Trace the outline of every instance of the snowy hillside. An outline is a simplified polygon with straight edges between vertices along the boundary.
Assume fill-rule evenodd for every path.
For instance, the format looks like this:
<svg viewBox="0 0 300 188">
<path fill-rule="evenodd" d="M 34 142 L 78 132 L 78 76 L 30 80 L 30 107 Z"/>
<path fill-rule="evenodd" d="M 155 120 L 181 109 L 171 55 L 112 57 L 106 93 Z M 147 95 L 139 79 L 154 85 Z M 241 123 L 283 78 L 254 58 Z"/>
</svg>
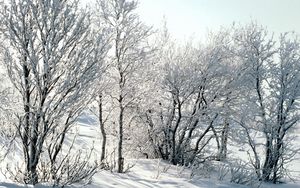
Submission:
<svg viewBox="0 0 300 188">
<path fill-rule="evenodd" d="M 219 172 L 212 170 L 209 174 L 205 172 L 197 172 L 203 175 L 193 175 L 191 168 L 171 165 L 171 164 L 160 159 L 126 159 L 126 163 L 125 166 L 129 167 L 128 172 L 121 174 L 107 170 L 101 170 L 95 174 L 90 184 L 77 184 L 67 187 L 76 188 L 82 187 L 93 188 L 172 188 L 246 188 L 249 187 L 232 183 L 225 179 L 222 181 L 218 180 Z M 100 156 L 101 150 L 100 145 L 101 137 L 98 122 L 96 121 L 94 116 L 84 113 L 85 114 L 78 119 L 78 123 L 70 132 L 67 143 L 70 143 L 74 135 L 78 134 L 74 145 L 74 149 L 89 149 L 93 146 L 95 147 L 94 157 L 96 158 Z M 264 183 L 259 186 L 262 188 L 296 188 L 300 187 L 300 161 L 299 158 L 289 165 L 293 177 L 297 182 L 293 182 L 287 179 L 287 183 L 277 185 Z M 33 187 L 14 183 L 10 180 L 6 179 L 3 175 L 0 175 L 0 188 L 18 188 Z M 237 147 L 232 145 L 229 148 L 230 155 L 234 156 L 238 153 L 240 154 L 239 158 L 243 158 L 247 155 Z M 17 150 L 6 159 L 9 165 L 9 162 L 20 158 L 20 150 Z M 42 185 L 37 185 L 36 188 L 46 188 L 52 186 Z M 203 168 L 204 171 L 209 169 Z M 112 150 L 112 148 L 108 148 L 108 150 Z"/>
<path fill-rule="evenodd" d="M 172 165 L 159 159 L 130 159 L 126 162 L 128 166 L 132 166 L 127 173 L 123 174 L 113 173 L 103 170 L 99 172 L 93 177 L 93 181 L 91 185 L 86 186 L 90 188 L 141 188 L 184 188 L 245 188 L 248 186 L 239 185 L 231 183 L 225 180 L 221 181 L 217 180 L 218 172 L 214 172 L 208 177 L 204 178 L 205 174 L 201 177 L 192 175 L 191 169 Z M 91 143 L 100 139 L 99 134 L 99 128 L 97 125 L 95 120 L 90 116 L 89 118 L 83 118 L 79 123 L 79 129 L 81 137 L 80 145 L 83 147 Z M 300 187 L 300 160 L 295 160 L 290 166 L 294 172 L 293 175 L 298 178 L 299 178 L 296 183 L 290 182 L 286 184 L 275 185 L 271 184 L 265 184 L 261 185 L 261 188 L 296 188 Z M 100 151 L 100 147 L 96 147 L 96 151 Z M 229 148 L 235 150 L 237 149 L 233 146 Z"/>
<path fill-rule="evenodd" d="M 247 188 L 247 186 L 239 185 L 231 183 L 225 180 L 220 182 L 217 178 L 219 172 L 213 172 L 211 176 L 206 178 L 197 176 L 198 175 L 193 176 L 191 169 L 172 165 L 159 159 L 128 159 L 127 164 L 131 167 L 127 173 L 123 174 L 102 170 L 95 174 L 91 183 L 86 185 L 80 184 L 69 186 L 75 188 L 83 187 L 92 188 Z M 99 156 L 100 146 L 99 128 L 96 121 L 90 116 L 80 117 L 78 124 L 73 129 L 78 131 L 79 135 L 74 148 L 89 148 L 94 143 L 97 156 Z M 261 185 L 261 188 L 296 188 L 300 187 L 300 182 L 276 185 L 270 184 L 265 184 Z M 0 188 L 16 188 L 31 187 L 13 183 L 7 180 L 2 177 L 0 185 Z M 297 170 L 299 166 L 299 159 L 295 163 L 291 165 L 294 170 Z M 43 185 L 37 185 L 36 188 L 46 188 L 49 186 Z"/>
</svg>

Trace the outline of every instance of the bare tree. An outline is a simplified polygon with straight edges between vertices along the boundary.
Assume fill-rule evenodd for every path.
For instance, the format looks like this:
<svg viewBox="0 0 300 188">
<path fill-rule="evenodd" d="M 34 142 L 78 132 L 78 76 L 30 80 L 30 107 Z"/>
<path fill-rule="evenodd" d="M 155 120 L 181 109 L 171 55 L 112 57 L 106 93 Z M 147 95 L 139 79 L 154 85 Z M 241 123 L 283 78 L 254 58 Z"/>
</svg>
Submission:
<svg viewBox="0 0 300 188">
<path fill-rule="evenodd" d="M 246 100 L 243 100 L 243 106 L 247 106 L 248 116 L 244 116 L 240 122 L 247 134 L 248 142 L 252 149 L 254 160 L 252 163 L 260 179 L 264 181 L 271 181 L 274 183 L 278 182 L 280 178 L 284 176 L 284 170 L 285 162 L 293 156 L 285 156 L 289 153 L 289 148 L 285 143 L 290 136 L 290 130 L 296 125 L 299 120 L 298 106 L 299 94 L 299 42 L 297 38 L 291 35 L 285 34 L 281 35 L 280 40 L 279 47 L 277 48 L 274 40 L 270 37 L 265 29 L 255 23 L 251 23 L 237 31 L 235 38 L 237 45 L 238 53 L 245 66 L 244 83 L 247 87 Z M 264 146 L 263 160 L 258 153 L 258 144 L 254 142 L 255 138 L 251 132 L 258 132 L 263 132 L 265 141 Z M 249 114 L 253 115 L 250 118 Z"/>
<path fill-rule="evenodd" d="M 23 111 L 17 114 L 18 122 L 16 125 L 19 137 L 22 142 L 25 165 L 26 163 L 24 182 L 34 184 L 38 183 L 38 175 L 37 168 L 40 158 L 45 146 L 45 140 L 52 137 L 52 142 L 48 148 L 50 160 L 54 169 L 57 155 L 61 151 L 67 131 L 74 122 L 76 118 L 89 100 L 87 96 L 88 90 L 96 76 L 97 69 L 101 69 L 101 62 L 106 52 L 105 43 L 101 34 L 95 36 L 89 26 L 90 21 L 88 12 L 79 9 L 77 1 L 65 1 L 49 0 L 45 1 L 31 0 L 20 1 L 16 0 L 11 0 L 6 7 L 2 9 L 1 19 L 3 22 L 1 26 L 5 28 L 2 34 L 7 45 L 4 48 L 4 59 L 10 79 L 23 101 Z"/>
<path fill-rule="evenodd" d="M 115 90 L 111 95 L 117 103 L 118 109 L 118 147 L 117 151 L 118 155 L 117 160 L 118 163 L 117 170 L 120 174 L 124 169 L 123 147 L 125 120 L 126 109 L 127 111 L 139 97 L 138 84 L 137 80 L 140 80 L 141 76 L 138 71 L 142 68 L 148 55 L 151 51 L 147 43 L 147 40 L 151 33 L 151 28 L 147 27 L 140 21 L 138 16 L 134 12 L 137 5 L 136 1 L 116 0 L 98 1 L 102 11 L 102 16 L 105 20 L 107 25 L 111 28 L 113 34 L 112 39 L 113 49 L 111 50 L 114 55 L 112 57 L 113 65 L 111 70 L 113 77 L 111 78 L 115 81 L 114 86 Z"/>
<path fill-rule="evenodd" d="M 161 74 L 158 91 L 155 95 L 161 97 L 153 102 L 153 105 L 147 109 L 144 115 L 144 121 L 148 126 L 148 130 L 149 140 L 153 147 L 154 152 L 164 159 L 169 160 L 174 164 L 189 165 L 203 156 L 203 151 L 210 142 L 213 137 L 213 131 L 216 124 L 219 124 L 221 114 L 225 114 L 221 110 L 224 103 L 228 103 L 232 93 L 232 84 L 234 67 L 231 63 L 232 54 L 229 53 L 228 48 L 230 41 L 226 31 L 210 36 L 209 44 L 197 48 L 191 43 L 178 47 L 171 42 L 166 48 L 162 49 L 161 58 L 162 67 L 160 70 Z M 226 137 L 222 140 L 226 143 Z"/>
</svg>

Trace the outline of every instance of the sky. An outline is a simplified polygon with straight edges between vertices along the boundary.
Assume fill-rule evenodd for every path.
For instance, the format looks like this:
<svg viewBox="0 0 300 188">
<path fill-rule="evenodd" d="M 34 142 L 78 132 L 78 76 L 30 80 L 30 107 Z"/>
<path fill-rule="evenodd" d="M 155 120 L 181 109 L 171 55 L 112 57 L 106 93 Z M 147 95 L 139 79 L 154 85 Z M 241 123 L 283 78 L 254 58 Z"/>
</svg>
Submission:
<svg viewBox="0 0 300 188">
<path fill-rule="evenodd" d="M 139 6 L 137 11 L 144 22 L 157 28 L 161 26 L 164 15 L 165 16 L 170 33 L 176 38 L 184 41 L 192 36 L 198 39 L 202 39 L 208 31 L 218 30 L 222 26 L 230 26 L 233 22 L 243 24 L 251 22 L 251 20 L 256 21 L 263 26 L 267 27 L 268 31 L 273 32 L 276 34 L 289 31 L 297 31 L 300 35 L 300 0 L 139 0 Z"/>
</svg>

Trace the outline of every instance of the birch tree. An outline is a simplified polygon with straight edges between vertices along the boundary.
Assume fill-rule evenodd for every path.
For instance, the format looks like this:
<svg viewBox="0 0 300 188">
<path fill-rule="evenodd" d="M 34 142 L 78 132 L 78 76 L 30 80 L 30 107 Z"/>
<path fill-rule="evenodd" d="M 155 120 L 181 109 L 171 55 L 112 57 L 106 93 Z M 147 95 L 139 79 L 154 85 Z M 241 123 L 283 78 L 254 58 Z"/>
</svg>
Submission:
<svg viewBox="0 0 300 188">
<path fill-rule="evenodd" d="M 90 21 L 88 12 L 79 8 L 77 1 L 70 1 L 48 0 L 44 1 L 34 0 L 10 0 L 7 6 L 2 9 L 1 16 L 3 30 L 2 34 L 5 39 L 6 44 L 2 50 L 4 51 L 4 60 L 10 80 L 18 91 L 23 104 L 23 111 L 16 114 L 18 121 L 16 124 L 17 132 L 22 144 L 25 166 L 25 170 L 24 183 L 36 184 L 39 180 L 37 167 L 39 163 L 41 155 L 45 149 L 45 141 L 51 137 L 52 142 L 48 148 L 49 156 L 52 167 L 55 169 L 55 161 L 62 148 L 66 134 L 78 115 L 89 100 L 87 96 L 88 90 L 96 76 L 97 69 L 101 69 L 102 59 L 106 52 L 105 44 L 106 43 L 101 34 L 95 36 L 89 26 Z"/>
</svg>

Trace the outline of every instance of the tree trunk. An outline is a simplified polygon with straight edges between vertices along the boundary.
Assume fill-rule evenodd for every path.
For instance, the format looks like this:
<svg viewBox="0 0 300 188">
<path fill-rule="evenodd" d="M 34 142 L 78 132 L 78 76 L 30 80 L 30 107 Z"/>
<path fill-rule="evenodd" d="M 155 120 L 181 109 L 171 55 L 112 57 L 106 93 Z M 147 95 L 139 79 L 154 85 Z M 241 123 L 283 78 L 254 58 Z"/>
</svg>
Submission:
<svg viewBox="0 0 300 188">
<path fill-rule="evenodd" d="M 270 176 L 272 167 L 271 168 L 272 164 L 272 139 L 271 141 L 270 134 L 269 136 L 267 132 L 266 134 L 266 138 L 267 137 L 265 148 L 266 148 L 266 152 L 265 161 L 263 166 L 262 175 L 262 180 L 264 181 L 268 181 L 270 180 Z"/>
<path fill-rule="evenodd" d="M 177 101 L 178 113 L 178 115 L 174 129 L 172 130 L 171 145 L 172 150 L 172 154 L 171 158 L 172 157 L 171 161 L 173 165 L 177 165 L 179 161 L 179 156 L 177 155 L 180 155 L 179 150 L 176 150 L 176 134 L 181 121 L 182 116 L 181 111 L 181 103 L 178 97 Z"/>
<path fill-rule="evenodd" d="M 25 181 L 26 183 L 35 184 L 38 182 L 38 177 L 36 171 L 36 165 L 37 167 L 36 158 L 36 151 L 37 131 L 37 127 L 33 125 L 31 126 L 33 126 L 30 130 L 30 87 L 29 78 L 30 70 L 26 64 L 27 62 L 27 56 L 25 56 L 24 59 L 23 71 L 24 75 L 24 82 L 25 88 L 23 101 L 24 101 L 25 120 L 24 125 L 24 130 L 22 138 L 24 154 L 26 166 L 26 173 L 27 173 Z M 27 42 L 26 45 L 28 46 Z"/>
<path fill-rule="evenodd" d="M 277 135 L 278 133 L 276 140 L 275 151 L 273 151 L 273 175 L 272 179 L 273 183 L 277 183 L 277 181 L 280 177 L 279 178 L 280 174 L 279 176 L 280 168 L 281 164 L 280 164 L 279 160 L 282 156 L 283 144 L 283 136 L 285 135 L 280 135 L 280 130 L 279 128 Z"/>
<path fill-rule="evenodd" d="M 102 96 L 100 93 L 99 98 L 99 119 L 100 129 L 102 137 L 101 152 L 101 154 L 100 161 L 103 162 L 105 158 L 106 144 L 106 134 L 104 126 L 103 117 L 102 100 Z"/>
<path fill-rule="evenodd" d="M 122 95 L 121 97 L 120 95 L 119 102 L 120 113 L 119 116 L 119 127 L 118 138 L 119 136 L 118 141 L 118 157 L 117 162 L 118 160 L 118 166 L 117 171 L 118 173 L 122 173 L 123 171 L 124 163 L 124 159 L 122 155 L 123 139 L 123 122 L 124 108 L 122 103 L 123 99 Z"/>
<path fill-rule="evenodd" d="M 218 160 L 222 161 L 222 160 L 226 159 L 227 153 L 227 144 L 228 136 L 229 128 L 229 124 L 227 118 L 227 116 L 224 121 L 224 125 L 222 129 L 221 136 L 221 141 L 220 148 L 218 156 Z"/>
</svg>

